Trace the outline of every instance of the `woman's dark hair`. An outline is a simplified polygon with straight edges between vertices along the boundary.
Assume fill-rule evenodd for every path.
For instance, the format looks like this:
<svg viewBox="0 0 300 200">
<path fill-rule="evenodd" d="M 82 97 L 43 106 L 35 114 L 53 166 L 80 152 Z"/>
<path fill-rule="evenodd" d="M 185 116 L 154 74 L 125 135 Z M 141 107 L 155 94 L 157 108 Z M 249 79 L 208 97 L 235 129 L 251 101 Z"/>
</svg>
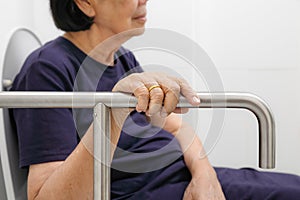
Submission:
<svg viewBox="0 0 300 200">
<path fill-rule="evenodd" d="M 94 18 L 89 17 L 82 12 L 78 7 L 74 1 L 75 0 L 50 0 L 50 7 L 52 14 L 56 27 L 64 31 L 69 32 L 73 32 L 85 30 L 89 29 L 90 27 L 93 23 Z"/>
</svg>

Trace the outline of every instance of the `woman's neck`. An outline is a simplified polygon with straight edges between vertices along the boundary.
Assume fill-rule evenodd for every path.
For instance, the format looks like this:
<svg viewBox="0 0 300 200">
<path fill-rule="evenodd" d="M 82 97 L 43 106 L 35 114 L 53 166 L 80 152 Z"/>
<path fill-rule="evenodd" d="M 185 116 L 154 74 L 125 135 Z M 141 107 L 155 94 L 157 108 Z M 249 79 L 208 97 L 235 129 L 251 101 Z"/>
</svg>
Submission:
<svg viewBox="0 0 300 200">
<path fill-rule="evenodd" d="M 94 59 L 106 65 L 113 65 L 114 61 L 114 55 L 115 53 L 125 41 L 117 37 L 113 36 L 109 36 L 109 34 L 103 34 L 103 32 L 97 31 L 93 31 L 92 27 L 91 29 L 85 31 L 73 32 L 67 32 L 62 36 L 64 37 L 70 41 L 85 53 Z"/>
</svg>

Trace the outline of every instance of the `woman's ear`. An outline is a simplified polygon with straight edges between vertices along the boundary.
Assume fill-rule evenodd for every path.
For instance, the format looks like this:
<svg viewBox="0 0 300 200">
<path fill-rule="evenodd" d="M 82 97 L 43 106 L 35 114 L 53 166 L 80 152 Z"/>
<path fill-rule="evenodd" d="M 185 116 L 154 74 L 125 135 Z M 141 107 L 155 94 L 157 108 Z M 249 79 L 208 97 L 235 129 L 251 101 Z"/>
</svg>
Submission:
<svg viewBox="0 0 300 200">
<path fill-rule="evenodd" d="M 95 10 L 91 1 L 92 0 L 74 0 L 74 1 L 78 7 L 83 13 L 89 17 L 94 17 L 95 15 Z"/>
</svg>

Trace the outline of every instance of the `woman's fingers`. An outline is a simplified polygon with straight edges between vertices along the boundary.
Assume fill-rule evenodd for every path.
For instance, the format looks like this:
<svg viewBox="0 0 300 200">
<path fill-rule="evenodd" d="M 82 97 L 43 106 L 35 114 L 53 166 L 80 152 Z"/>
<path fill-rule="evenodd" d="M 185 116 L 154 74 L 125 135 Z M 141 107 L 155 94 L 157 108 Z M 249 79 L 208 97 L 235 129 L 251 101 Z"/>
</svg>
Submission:
<svg viewBox="0 0 300 200">
<path fill-rule="evenodd" d="M 167 77 L 168 81 L 162 82 L 160 83 L 165 94 L 164 105 L 163 110 L 168 113 L 168 114 L 172 112 L 180 113 L 185 113 L 189 110 L 187 109 L 182 109 L 180 112 L 180 109 L 176 108 L 177 105 L 179 101 L 180 95 L 182 95 L 188 100 L 190 104 L 196 106 L 200 104 L 200 100 L 196 93 L 189 85 L 184 79 L 182 79 L 175 77 Z"/>
<path fill-rule="evenodd" d="M 154 114 L 161 111 L 161 108 L 163 103 L 164 97 L 164 93 L 161 88 L 159 84 L 151 77 L 140 77 L 134 80 L 132 80 L 138 82 L 135 85 L 136 89 L 132 89 L 134 90 L 134 95 L 137 97 L 138 101 L 136 108 L 138 112 L 147 112 L 145 113 L 149 116 L 155 115 Z"/>
<path fill-rule="evenodd" d="M 138 101 L 136 108 L 137 111 L 140 112 L 146 112 L 148 108 L 149 98 L 149 92 L 147 88 L 144 84 L 140 84 L 140 86 L 135 89 L 133 93 L 134 93 L 135 97 L 137 97 Z"/>
<path fill-rule="evenodd" d="M 160 87 L 156 87 L 152 89 L 150 87 L 159 86 L 158 84 L 153 84 L 155 85 L 150 86 L 149 93 L 149 104 L 148 109 L 146 113 L 149 116 L 151 116 L 161 111 L 162 106 L 164 98 L 164 93 Z"/>
<path fill-rule="evenodd" d="M 190 86 L 187 82 L 186 80 L 182 79 L 177 79 L 178 83 L 180 86 L 181 90 L 181 94 L 188 100 L 190 104 L 196 106 L 200 104 L 200 99 L 197 95 L 196 93 Z"/>
<path fill-rule="evenodd" d="M 177 105 L 179 101 L 180 93 L 180 88 L 179 84 L 172 80 L 168 80 L 165 84 L 161 83 L 163 92 L 164 92 L 164 98 L 165 96 L 163 103 L 164 103 L 163 107 L 161 111 L 161 115 L 162 117 L 166 117 L 167 115 L 175 110 Z"/>
<path fill-rule="evenodd" d="M 156 73 L 150 73 L 144 72 L 130 75 L 126 77 L 117 83 L 113 91 L 127 92 L 131 92 L 137 97 L 138 101 L 136 108 L 137 112 L 146 112 L 147 116 L 151 116 L 157 113 L 160 113 L 161 117 L 165 117 L 172 112 L 177 112 L 180 110 L 176 108 L 181 94 L 193 105 L 200 105 L 200 100 L 197 95 L 194 91 L 184 79 L 180 79 L 178 78 Z M 188 112 L 185 108 L 184 112 Z"/>
</svg>

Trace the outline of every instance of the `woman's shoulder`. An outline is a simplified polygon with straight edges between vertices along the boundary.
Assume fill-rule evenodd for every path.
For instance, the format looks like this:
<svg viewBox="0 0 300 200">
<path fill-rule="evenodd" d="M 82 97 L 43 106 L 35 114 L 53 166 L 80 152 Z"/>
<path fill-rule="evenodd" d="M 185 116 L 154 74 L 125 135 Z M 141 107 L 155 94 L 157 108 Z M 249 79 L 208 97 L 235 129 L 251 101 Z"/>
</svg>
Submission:
<svg viewBox="0 0 300 200">
<path fill-rule="evenodd" d="M 71 42 L 64 38 L 60 36 L 55 39 L 48 42 L 44 44 L 44 45 L 32 52 L 28 59 L 34 61 L 32 62 L 39 61 L 45 61 L 49 63 L 61 64 L 66 61 L 66 60 L 71 59 L 71 60 L 76 59 L 80 60 L 85 58 L 86 55 L 73 45 Z M 60 66 L 62 65 L 57 65 Z"/>
<path fill-rule="evenodd" d="M 85 59 L 86 55 L 76 47 L 68 40 L 60 36 L 55 39 L 50 41 L 46 43 L 42 46 L 31 53 L 27 58 L 22 68 L 22 71 L 25 72 L 34 67 L 40 67 L 42 71 L 43 67 L 49 67 L 54 68 L 57 70 L 70 71 L 71 69 L 75 73 L 79 65 L 80 67 L 81 62 Z"/>
<path fill-rule="evenodd" d="M 65 80 L 61 82 L 66 82 L 68 78 L 70 83 L 75 76 L 81 62 L 79 61 L 81 60 L 72 49 L 73 48 L 63 37 L 59 37 L 55 39 L 46 43 L 42 46 L 34 51 L 28 56 L 23 65 L 19 73 L 14 81 L 14 85 L 21 85 L 18 83 L 27 82 L 31 79 L 38 79 L 35 77 L 40 77 L 49 80 L 53 80 L 60 81 L 61 78 Z"/>
</svg>

